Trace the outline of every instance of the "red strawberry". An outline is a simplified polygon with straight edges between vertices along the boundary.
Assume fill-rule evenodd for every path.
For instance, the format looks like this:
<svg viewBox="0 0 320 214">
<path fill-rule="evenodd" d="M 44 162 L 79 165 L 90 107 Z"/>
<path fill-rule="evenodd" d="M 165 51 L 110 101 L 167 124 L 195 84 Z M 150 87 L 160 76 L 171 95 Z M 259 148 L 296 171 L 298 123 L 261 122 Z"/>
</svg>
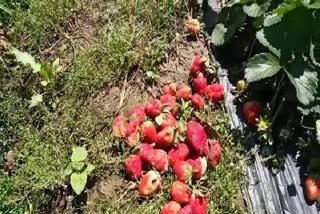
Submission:
<svg viewBox="0 0 320 214">
<path fill-rule="evenodd" d="M 213 83 L 215 84 L 208 85 L 206 89 L 206 93 L 210 101 L 215 102 L 223 101 L 224 99 L 224 89 L 222 85 L 221 84 Z"/>
<path fill-rule="evenodd" d="M 193 87 L 194 91 L 200 95 L 204 95 L 206 91 L 207 85 L 207 78 L 204 77 L 203 73 L 200 72 L 197 76 L 198 77 L 193 80 Z"/>
<path fill-rule="evenodd" d="M 188 147 L 185 143 L 181 143 L 176 147 L 172 148 L 168 153 L 169 161 L 170 165 L 173 166 L 175 162 L 180 161 L 186 160 L 189 155 L 190 152 Z"/>
<path fill-rule="evenodd" d="M 177 97 L 182 99 L 186 101 L 190 100 L 192 95 L 192 92 L 190 87 L 184 84 L 182 84 L 178 87 L 177 92 Z"/>
<path fill-rule="evenodd" d="M 203 98 L 203 97 L 198 94 L 194 94 L 191 99 L 192 105 L 196 110 L 200 110 L 204 108 L 205 106 L 205 102 Z"/>
<path fill-rule="evenodd" d="M 183 207 L 178 213 L 179 214 L 193 214 L 192 210 L 192 206 L 191 205 L 187 205 Z"/>
<path fill-rule="evenodd" d="M 249 101 L 251 102 L 246 102 L 243 107 L 243 114 L 246 119 L 251 127 L 254 128 L 256 128 L 257 121 L 256 120 L 260 115 L 260 104 L 258 102 L 254 101 Z"/>
<path fill-rule="evenodd" d="M 131 118 L 131 120 L 135 120 L 137 121 L 139 125 L 143 123 L 145 119 L 145 106 L 143 105 L 138 105 L 140 104 L 136 105 L 129 111 L 129 114 Z"/>
<path fill-rule="evenodd" d="M 190 192 L 188 188 L 188 185 L 183 182 L 179 181 L 174 181 L 170 189 L 170 194 L 172 199 L 177 202 L 181 204 L 187 204 L 189 202 L 190 196 Z"/>
<path fill-rule="evenodd" d="M 163 87 L 163 93 L 164 95 L 169 94 L 167 95 L 175 96 L 176 94 L 176 87 L 175 83 L 171 83 L 166 85 Z"/>
<path fill-rule="evenodd" d="M 192 214 L 207 214 L 208 212 L 208 201 L 207 197 L 196 197 L 193 193 L 191 197 L 190 196 L 190 200 L 189 204 L 191 205 L 192 209 Z"/>
<path fill-rule="evenodd" d="M 118 138 L 122 138 L 125 137 L 126 131 L 128 124 L 127 120 L 124 116 L 122 112 L 113 120 L 112 129 L 113 127 L 113 135 Z"/>
<path fill-rule="evenodd" d="M 195 77 L 197 73 L 203 71 L 205 68 L 205 63 L 202 57 L 200 56 L 196 56 L 193 60 L 192 65 L 190 71 L 190 76 L 191 76 Z"/>
<path fill-rule="evenodd" d="M 203 157 L 199 157 L 196 159 L 188 159 L 187 161 L 191 166 L 192 164 L 193 173 L 192 177 L 194 180 L 198 180 L 202 178 L 204 175 L 206 171 L 207 167 L 207 162 L 205 158 Z"/>
<path fill-rule="evenodd" d="M 206 155 L 208 152 L 209 148 L 207 140 L 207 135 L 204 128 L 200 123 L 193 121 L 189 121 L 187 124 L 187 128 L 186 135 L 188 143 L 193 149 L 197 155 Z"/>
<path fill-rule="evenodd" d="M 170 201 L 164 205 L 161 211 L 161 214 L 177 214 L 181 208 L 180 204 L 174 201 Z"/>
<path fill-rule="evenodd" d="M 146 104 L 145 111 L 146 115 L 150 117 L 155 117 L 159 115 L 161 111 L 161 104 L 160 100 L 156 99 L 152 100 L 151 100 Z"/>
<path fill-rule="evenodd" d="M 157 133 L 156 131 L 156 127 L 155 126 L 151 121 L 149 121 L 145 122 L 142 126 L 141 131 L 141 135 L 147 143 L 151 143 L 155 142 Z"/>
<path fill-rule="evenodd" d="M 159 125 L 159 129 L 160 131 L 167 127 L 172 127 L 176 126 L 177 122 L 177 121 L 174 116 L 168 113 L 162 113 L 164 114 L 160 114 L 159 117 L 161 117 L 161 124 L 157 124 Z"/>
<path fill-rule="evenodd" d="M 142 173 L 142 163 L 140 157 L 136 155 L 130 155 L 126 161 L 125 166 L 127 175 L 133 180 L 137 180 L 141 177 Z"/>
<path fill-rule="evenodd" d="M 139 192 L 140 196 L 149 196 L 155 193 L 159 190 L 161 182 L 161 178 L 158 172 L 151 170 L 152 171 L 148 171 L 145 175 L 144 174 L 140 180 Z"/>
<path fill-rule="evenodd" d="M 306 194 L 308 199 L 308 200 L 313 201 L 318 199 L 316 198 L 318 198 L 320 194 L 319 195 L 320 191 L 320 187 L 319 183 L 320 185 L 319 181 L 317 186 L 317 182 L 313 177 L 309 176 L 308 176 L 305 181 Z"/>
<path fill-rule="evenodd" d="M 177 178 L 177 180 L 184 182 L 188 181 L 192 178 L 193 170 L 193 166 L 189 163 L 185 161 L 177 161 L 173 166 L 173 171 L 175 174 Z"/>
<path fill-rule="evenodd" d="M 208 160 L 213 167 L 214 167 L 218 166 L 221 156 L 221 151 L 222 149 L 219 141 L 217 140 L 213 140 L 213 141 L 209 143 L 209 147 Z"/>
<path fill-rule="evenodd" d="M 154 149 L 150 147 L 144 146 L 139 148 L 141 149 L 140 150 L 139 155 L 144 162 L 153 167 L 158 171 L 163 172 L 161 171 L 166 171 L 168 168 L 169 163 L 167 153 L 164 151 L 160 149 Z"/>
<path fill-rule="evenodd" d="M 176 102 L 176 97 L 173 96 L 168 94 L 165 94 L 160 97 L 160 99 L 161 103 L 164 108 L 165 109 L 169 109 L 172 115 L 175 116 L 177 113 L 179 109 L 179 108 Z"/>
<path fill-rule="evenodd" d="M 134 146 L 138 144 L 139 142 L 140 134 L 139 136 L 138 127 L 139 125 L 137 120 L 134 120 L 129 122 L 127 127 L 125 136 L 127 141 L 126 141 L 129 146 Z"/>
<path fill-rule="evenodd" d="M 159 148 L 167 148 L 173 146 L 175 137 L 174 128 L 170 127 L 165 127 L 165 128 L 161 130 L 161 131 L 157 133 L 156 140 L 156 146 Z"/>
<path fill-rule="evenodd" d="M 149 153 L 150 155 L 150 150 L 153 150 L 154 149 L 152 145 L 146 143 L 142 143 L 140 146 L 139 150 L 139 154 L 138 154 L 142 161 L 148 162 L 146 161 L 148 161 Z"/>
</svg>

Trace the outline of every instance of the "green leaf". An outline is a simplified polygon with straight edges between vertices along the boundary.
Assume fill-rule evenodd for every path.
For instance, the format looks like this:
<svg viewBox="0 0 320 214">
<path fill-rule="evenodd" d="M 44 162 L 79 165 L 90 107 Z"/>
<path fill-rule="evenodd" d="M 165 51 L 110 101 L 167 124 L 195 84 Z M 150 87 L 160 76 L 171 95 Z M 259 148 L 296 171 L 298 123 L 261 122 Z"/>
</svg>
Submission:
<svg viewBox="0 0 320 214">
<path fill-rule="evenodd" d="M 84 172 L 78 173 L 72 173 L 71 176 L 71 185 L 73 189 L 77 195 L 80 195 L 81 193 L 84 189 L 87 182 L 87 174 L 84 170 Z"/>
<path fill-rule="evenodd" d="M 308 105 L 314 101 L 315 101 L 315 95 L 317 94 L 318 80 L 317 75 L 317 71 L 311 66 L 305 63 L 301 62 L 293 62 L 286 67 L 286 72 L 291 82 L 295 87 L 296 91 L 296 95 L 299 101 L 304 105 Z"/>
<path fill-rule="evenodd" d="M 81 171 L 83 168 L 85 164 L 83 161 L 72 161 L 71 164 L 73 169 L 77 171 Z"/>
<path fill-rule="evenodd" d="M 265 10 L 266 12 L 267 10 L 270 5 L 270 1 L 266 1 L 264 4 L 260 5 L 256 4 L 258 3 L 253 3 L 250 5 L 245 5 L 243 6 L 243 10 L 248 16 L 253 17 L 258 17 L 264 14 Z"/>
<path fill-rule="evenodd" d="M 279 15 L 283 15 L 295 9 L 298 6 L 294 3 L 287 4 L 289 3 L 282 3 L 284 4 L 280 4 L 277 8 L 273 10 L 273 13 L 275 13 Z"/>
<path fill-rule="evenodd" d="M 52 69 L 52 65 L 47 64 L 49 63 L 44 63 L 41 67 L 40 71 L 39 72 L 40 74 L 44 79 L 47 83 L 51 83 L 52 71 L 53 67 Z"/>
<path fill-rule="evenodd" d="M 39 72 L 41 68 L 41 64 L 36 62 L 35 58 L 31 55 L 28 53 L 19 51 L 19 50 L 13 47 L 11 49 L 11 53 L 14 54 L 18 62 L 20 62 L 24 65 L 30 65 L 33 70 L 33 73 L 35 73 Z"/>
<path fill-rule="evenodd" d="M 266 27 L 276 24 L 281 21 L 282 18 L 283 17 L 277 14 L 272 14 L 267 16 L 266 16 L 264 20 L 264 26 Z"/>
<path fill-rule="evenodd" d="M 218 24 L 217 24 L 214 29 L 212 35 L 212 41 L 214 45 L 218 46 L 223 45 L 225 41 L 224 38 L 225 40 L 225 35 L 227 31 L 227 28 L 225 28 L 224 24 L 220 24 L 222 23 Z"/>
<path fill-rule="evenodd" d="M 73 173 L 72 168 L 70 163 L 64 171 L 64 174 L 68 176 L 69 175 L 71 175 L 72 171 Z"/>
<path fill-rule="evenodd" d="M 1 10 L 5 12 L 10 15 L 12 14 L 11 10 L 10 10 L 6 7 L 1 4 L 0 5 L 0 10 Z"/>
<path fill-rule="evenodd" d="M 280 50 L 277 49 L 270 44 L 265 37 L 264 31 L 263 29 L 261 30 L 256 33 L 256 37 L 260 43 L 268 48 L 269 48 L 269 50 L 279 58 L 280 56 Z"/>
<path fill-rule="evenodd" d="M 304 6 L 308 8 L 316 9 L 320 9 L 320 1 L 318 0 L 303 0 L 301 1 Z"/>
<path fill-rule="evenodd" d="M 71 160 L 72 162 L 77 161 L 84 161 L 87 157 L 87 150 L 83 147 L 75 147 L 77 148 L 73 148 L 73 152 L 71 158 Z"/>
<path fill-rule="evenodd" d="M 310 46 L 310 58 L 313 64 L 317 66 L 320 66 L 320 42 L 317 42 L 313 43 L 311 39 Z"/>
<path fill-rule="evenodd" d="M 163 122 L 163 114 L 161 114 L 155 118 L 155 122 L 158 123 L 156 124 L 160 126 Z"/>
<path fill-rule="evenodd" d="M 269 53 L 262 53 L 256 55 L 249 60 L 247 67 L 245 70 L 245 77 L 248 82 L 252 82 L 269 77 L 270 77 L 276 74 L 281 68 L 278 58 L 273 55 Z"/>
<path fill-rule="evenodd" d="M 84 171 L 86 171 L 88 175 L 95 169 L 95 166 L 89 163 L 87 166 L 86 170 Z"/>
<path fill-rule="evenodd" d="M 36 94 L 31 97 L 29 108 L 30 107 L 31 108 L 37 106 L 41 103 L 43 102 L 43 96 L 40 94 Z"/>
</svg>

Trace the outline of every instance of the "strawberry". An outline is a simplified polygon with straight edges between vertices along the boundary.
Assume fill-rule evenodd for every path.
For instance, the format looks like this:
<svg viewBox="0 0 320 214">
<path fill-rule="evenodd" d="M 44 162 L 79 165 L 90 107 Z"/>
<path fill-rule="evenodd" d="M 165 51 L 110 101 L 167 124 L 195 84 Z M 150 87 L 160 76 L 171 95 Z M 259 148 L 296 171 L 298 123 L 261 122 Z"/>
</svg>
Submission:
<svg viewBox="0 0 320 214">
<path fill-rule="evenodd" d="M 256 119 L 260 116 L 261 111 L 260 110 L 260 104 L 258 102 L 254 101 L 248 101 L 250 102 L 246 102 L 243 106 L 243 114 L 246 119 L 251 127 L 254 128 L 256 128 L 257 127 L 257 123 Z"/>
<path fill-rule="evenodd" d="M 165 85 L 162 90 L 164 95 L 169 94 L 167 95 L 175 96 L 176 94 L 176 85 L 175 83 L 172 83 Z"/>
<path fill-rule="evenodd" d="M 168 113 L 163 113 L 159 115 L 161 122 L 162 123 L 157 125 L 159 125 L 159 129 L 160 131 L 167 127 L 172 127 L 176 126 L 177 122 L 177 121 L 173 115 Z"/>
<path fill-rule="evenodd" d="M 173 166 L 175 162 L 180 161 L 186 160 L 189 155 L 190 152 L 188 146 L 184 143 L 180 143 L 178 146 L 171 149 L 170 150 L 168 153 L 169 161 L 170 165 Z"/>
<path fill-rule="evenodd" d="M 208 212 L 208 201 L 207 197 L 196 197 L 195 193 L 194 195 L 193 193 L 190 198 L 189 206 L 190 204 L 192 208 L 192 214 L 207 214 Z"/>
<path fill-rule="evenodd" d="M 174 201 L 170 201 L 164 205 L 161 211 L 161 214 L 177 214 L 181 208 L 181 205 L 178 203 Z"/>
<path fill-rule="evenodd" d="M 202 96 L 198 94 L 194 94 L 191 99 L 192 106 L 197 110 L 200 110 L 204 108 L 205 106 L 205 102 Z"/>
<path fill-rule="evenodd" d="M 126 131 L 128 124 L 127 120 L 124 116 L 122 112 L 113 120 L 112 129 L 113 127 L 113 135 L 118 138 L 122 138 L 125 137 Z"/>
<path fill-rule="evenodd" d="M 191 205 L 187 205 L 183 207 L 178 213 L 179 214 L 193 214 L 192 207 Z"/>
<path fill-rule="evenodd" d="M 186 135 L 188 144 L 190 145 L 196 154 L 201 155 L 206 155 L 208 152 L 209 148 L 207 140 L 207 135 L 204 128 L 200 123 L 193 121 L 189 121 L 187 124 L 187 128 Z"/>
<path fill-rule="evenodd" d="M 147 162 L 148 160 L 148 156 L 149 158 L 150 151 L 154 149 L 152 145 L 145 143 L 141 143 L 139 150 L 139 153 L 138 154 L 141 159 L 141 160 Z"/>
<path fill-rule="evenodd" d="M 130 155 L 126 161 L 125 166 L 126 172 L 129 177 L 133 180 L 137 180 L 141 177 L 142 173 L 142 163 L 140 157 L 136 155 Z"/>
<path fill-rule="evenodd" d="M 190 76 L 196 77 L 194 76 L 196 76 L 198 72 L 200 72 L 204 71 L 205 67 L 205 62 L 201 56 L 196 56 L 193 60 L 192 65 L 190 71 Z"/>
<path fill-rule="evenodd" d="M 316 182 L 316 181 L 313 177 L 309 176 L 308 176 L 305 181 L 306 194 L 308 199 L 308 200 L 312 201 L 317 200 L 317 199 L 320 195 L 320 182 Z"/>
<path fill-rule="evenodd" d="M 157 133 L 156 140 L 156 146 L 159 148 L 167 148 L 173 146 L 175 138 L 174 128 L 172 127 L 165 127 L 165 128 L 161 130 L 161 131 Z"/>
<path fill-rule="evenodd" d="M 179 181 L 174 181 L 170 189 L 170 194 L 172 199 L 177 202 L 181 204 L 187 204 L 189 202 L 190 196 L 190 192 L 188 186 L 188 185 L 183 182 Z"/>
<path fill-rule="evenodd" d="M 150 145 L 152 147 L 147 146 L 143 144 L 143 147 L 140 147 L 140 150 L 139 155 L 144 162 L 153 167 L 158 171 L 163 172 L 161 171 L 166 171 L 168 168 L 169 163 L 167 154 L 164 150 L 158 149 L 152 149 L 154 148 Z"/>
<path fill-rule="evenodd" d="M 131 120 L 136 120 L 140 126 L 144 121 L 145 119 L 145 106 L 143 105 L 138 105 L 140 104 L 136 105 L 129 111 L 129 113 Z"/>
<path fill-rule="evenodd" d="M 177 178 L 177 180 L 184 182 L 189 181 L 191 179 L 193 171 L 193 166 L 189 163 L 185 161 L 177 161 L 173 166 L 173 171 L 175 174 Z"/>
<path fill-rule="evenodd" d="M 199 157 L 195 159 L 188 159 L 187 161 L 192 167 L 193 174 L 192 177 L 194 180 L 198 180 L 202 178 L 204 175 L 206 171 L 207 166 L 207 162 L 205 158 L 203 157 Z"/>
<path fill-rule="evenodd" d="M 144 138 L 145 142 L 150 143 L 151 143 L 155 142 L 157 133 L 156 131 L 156 127 L 155 126 L 151 121 L 148 121 L 146 122 L 142 125 L 141 132 L 140 132 L 142 137 Z"/>
<path fill-rule="evenodd" d="M 178 87 L 176 95 L 178 96 L 176 97 L 183 99 L 185 101 L 187 101 L 191 99 L 192 93 L 191 88 L 188 86 L 184 84 L 182 84 Z"/>
<path fill-rule="evenodd" d="M 129 122 L 127 127 L 125 136 L 126 138 L 127 144 L 130 146 L 134 146 L 138 144 L 139 142 L 140 134 L 139 136 L 138 128 L 139 124 L 137 120 L 134 120 Z"/>
<path fill-rule="evenodd" d="M 140 180 L 139 192 L 140 196 L 149 196 L 155 193 L 159 190 L 161 182 L 161 178 L 158 172 L 151 170 L 152 171 L 148 171 L 145 175 L 144 174 Z"/>
<path fill-rule="evenodd" d="M 172 115 L 175 116 L 177 113 L 179 109 L 179 108 L 176 101 L 176 97 L 173 96 L 168 94 L 165 94 L 160 97 L 160 99 L 161 103 L 164 108 L 165 109 L 169 109 Z"/>
<path fill-rule="evenodd" d="M 186 23 L 186 28 L 187 32 L 193 34 L 191 35 L 195 35 L 199 33 L 200 33 L 201 29 L 201 25 L 199 21 L 196 19 L 192 19 L 192 17 L 189 17 L 187 22 Z"/>
<path fill-rule="evenodd" d="M 197 79 L 196 77 L 193 81 L 193 87 L 194 91 L 200 95 L 204 95 L 206 91 L 207 85 L 207 77 L 206 79 L 201 71 L 199 74 L 198 72 Z"/>
<path fill-rule="evenodd" d="M 214 167 L 218 166 L 221 156 L 221 149 L 222 151 L 220 143 L 218 140 L 213 140 L 213 141 L 209 143 L 209 147 L 208 160 L 213 167 Z"/>
<path fill-rule="evenodd" d="M 223 101 L 224 99 L 224 89 L 222 85 L 221 84 L 213 83 L 215 84 L 208 85 L 206 89 L 206 93 L 210 101 L 215 102 Z"/>
<path fill-rule="evenodd" d="M 156 99 L 152 100 L 151 100 L 146 104 L 145 109 L 145 114 L 150 117 L 155 117 L 159 115 L 161 111 L 161 104 L 160 100 Z"/>
</svg>

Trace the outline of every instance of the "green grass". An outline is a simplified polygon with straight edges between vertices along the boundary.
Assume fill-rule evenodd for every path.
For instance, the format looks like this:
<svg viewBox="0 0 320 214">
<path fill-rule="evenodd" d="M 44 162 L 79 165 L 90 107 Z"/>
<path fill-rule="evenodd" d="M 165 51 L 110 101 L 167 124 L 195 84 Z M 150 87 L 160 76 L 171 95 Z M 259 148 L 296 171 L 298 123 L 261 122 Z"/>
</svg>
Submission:
<svg viewBox="0 0 320 214">
<path fill-rule="evenodd" d="M 96 167 L 93 176 L 106 181 L 112 176 L 123 177 L 123 162 L 129 151 L 115 153 L 114 140 L 110 132 L 113 113 L 99 114 L 93 111 L 84 104 L 91 97 L 95 96 L 111 84 L 116 84 L 132 73 L 138 71 L 143 74 L 147 71 L 154 70 L 168 50 L 168 45 L 175 35 L 175 21 L 182 23 L 186 2 L 182 1 L 174 5 L 172 0 L 156 1 L 145 0 L 135 1 L 116 0 L 112 1 L 104 0 L 95 1 L 87 0 L 76 1 L 68 0 L 12 0 L 5 2 L 12 12 L 4 23 L 8 33 L 8 40 L 21 49 L 30 52 L 43 62 L 51 62 L 58 57 L 62 63 L 63 71 L 53 73 L 53 84 L 49 87 L 45 87 L 40 84 L 42 80 L 38 74 L 33 74 L 30 69 L 17 64 L 9 54 L 4 54 L 0 63 L 0 154 L 1 152 L 0 165 L 4 165 L 4 158 L 7 151 L 12 150 L 16 153 L 16 170 L 11 176 L 0 167 L 0 213 L 17 213 L 25 211 L 45 212 L 53 197 L 55 190 L 65 184 L 69 184 L 69 179 L 62 172 L 68 164 L 73 146 L 84 145 L 89 152 L 89 159 Z M 241 207 L 234 196 L 240 194 L 243 178 L 242 169 L 237 165 L 241 158 L 238 154 L 239 147 L 233 144 L 229 139 L 225 141 L 223 161 L 219 169 L 208 173 L 211 193 L 210 213 L 240 213 Z M 136 192 L 132 190 L 125 194 L 126 188 L 119 192 L 124 194 L 122 200 L 109 200 L 102 198 L 97 199 L 93 197 L 95 189 L 93 188 L 87 191 L 91 203 L 82 207 L 92 213 L 112 213 L 116 210 L 123 212 L 128 208 L 135 213 L 159 213 L 159 209 L 168 198 L 168 193 L 164 192 L 153 198 L 143 201 L 137 197 Z M 38 107 L 29 108 L 31 96 L 37 92 L 43 95 L 44 101 Z M 223 115 L 221 120 L 223 136 L 231 136 L 227 121 Z M 95 34 L 83 40 L 87 24 L 94 28 Z M 75 18 L 80 24 L 80 30 L 73 32 L 69 27 L 74 24 Z M 173 178 L 169 176 L 162 185 L 169 186 Z M 47 59 L 42 51 L 53 48 Z M 67 211 L 71 213 L 73 208 L 68 205 Z M 59 41 L 58 46 L 52 46 Z M 95 16 L 92 20 L 87 18 Z"/>
</svg>

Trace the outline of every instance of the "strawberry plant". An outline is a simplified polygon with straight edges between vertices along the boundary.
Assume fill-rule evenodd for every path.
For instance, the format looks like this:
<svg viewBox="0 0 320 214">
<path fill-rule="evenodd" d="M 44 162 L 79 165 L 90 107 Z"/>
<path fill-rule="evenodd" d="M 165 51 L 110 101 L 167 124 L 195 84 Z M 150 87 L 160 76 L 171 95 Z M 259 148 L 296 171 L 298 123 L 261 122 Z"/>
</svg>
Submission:
<svg viewBox="0 0 320 214">
<path fill-rule="evenodd" d="M 81 194 L 85 187 L 87 182 L 87 179 L 90 174 L 95 168 L 93 165 L 87 162 L 87 154 L 88 156 L 86 149 L 83 147 L 75 147 L 77 148 L 73 148 L 73 150 L 71 158 L 71 162 L 67 167 L 65 170 L 65 175 L 69 176 L 70 174 L 70 180 L 71 186 L 74 191 L 77 195 Z"/>
</svg>

